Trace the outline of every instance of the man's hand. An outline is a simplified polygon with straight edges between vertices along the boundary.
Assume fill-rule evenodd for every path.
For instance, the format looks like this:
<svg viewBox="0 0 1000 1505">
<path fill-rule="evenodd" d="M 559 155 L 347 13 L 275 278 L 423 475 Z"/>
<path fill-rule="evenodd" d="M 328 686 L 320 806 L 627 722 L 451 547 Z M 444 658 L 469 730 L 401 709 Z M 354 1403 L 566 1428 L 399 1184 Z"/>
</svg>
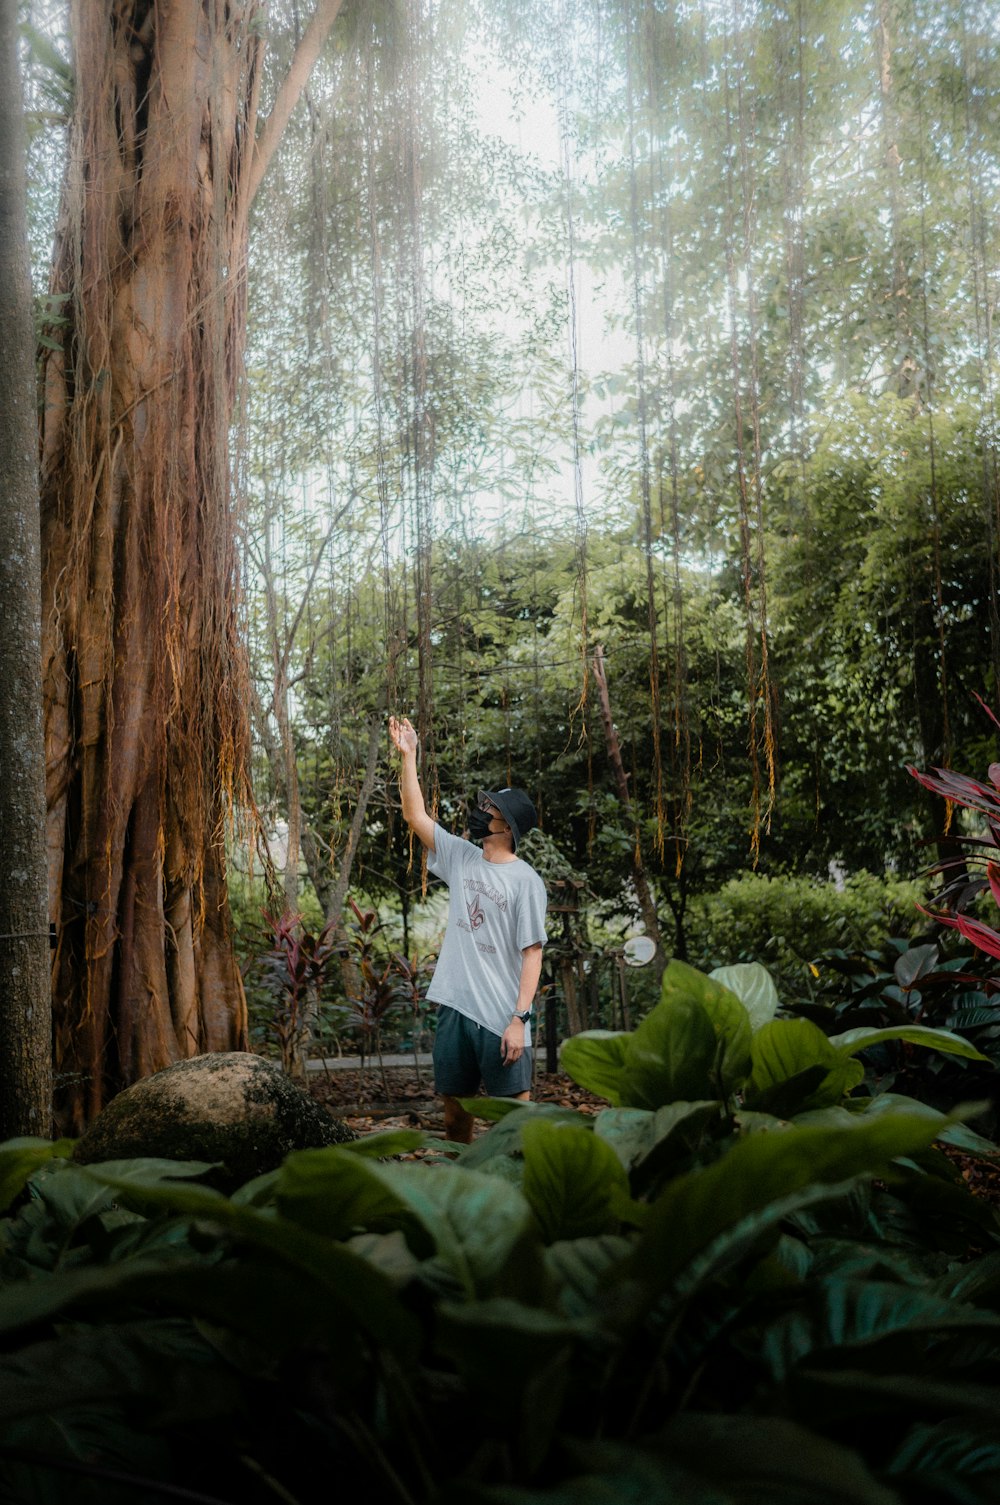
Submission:
<svg viewBox="0 0 1000 1505">
<path fill-rule="evenodd" d="M 419 745 L 417 733 L 408 718 L 397 719 L 393 716 L 389 716 L 389 731 L 392 742 L 400 753 L 416 753 Z"/>
<path fill-rule="evenodd" d="M 508 1025 L 501 1039 L 500 1051 L 502 1064 L 506 1066 L 511 1066 L 524 1054 L 524 1048 L 525 1026 L 520 1020 L 512 1020 Z"/>
</svg>

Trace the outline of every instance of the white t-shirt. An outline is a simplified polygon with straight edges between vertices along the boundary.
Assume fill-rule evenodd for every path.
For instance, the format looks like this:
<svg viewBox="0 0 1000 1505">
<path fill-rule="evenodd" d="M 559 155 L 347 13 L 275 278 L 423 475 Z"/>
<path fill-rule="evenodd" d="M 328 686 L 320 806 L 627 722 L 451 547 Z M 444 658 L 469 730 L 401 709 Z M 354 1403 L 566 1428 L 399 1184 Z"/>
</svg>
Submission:
<svg viewBox="0 0 1000 1505">
<path fill-rule="evenodd" d="M 488 862 L 479 847 L 434 825 L 435 850 L 428 855 L 428 869 L 449 886 L 449 914 L 444 940 L 427 995 L 429 1000 L 455 1009 L 499 1036 L 503 1034 L 517 1005 L 523 950 L 529 946 L 546 943 L 545 918 L 547 898 L 543 881 L 530 865 L 521 859 L 500 863 Z M 525 1045 L 530 1044 L 530 1029 L 526 1028 Z"/>
</svg>

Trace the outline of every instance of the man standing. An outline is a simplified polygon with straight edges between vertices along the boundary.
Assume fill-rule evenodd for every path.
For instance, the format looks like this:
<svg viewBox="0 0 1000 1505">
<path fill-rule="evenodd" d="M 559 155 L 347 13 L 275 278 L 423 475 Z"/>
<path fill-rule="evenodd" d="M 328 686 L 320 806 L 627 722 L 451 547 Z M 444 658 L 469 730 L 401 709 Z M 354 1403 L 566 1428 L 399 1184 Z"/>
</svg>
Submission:
<svg viewBox="0 0 1000 1505">
<path fill-rule="evenodd" d="M 404 819 L 429 853 L 428 868 L 449 886 L 449 913 L 444 939 L 427 997 L 439 1007 L 434 1049 L 435 1089 L 443 1097 L 446 1139 L 468 1143 L 472 1138 L 473 1118 L 456 1099 L 473 1095 L 482 1083 L 489 1095 L 528 1099 L 531 1076 L 530 1021 L 540 976 L 545 932 L 546 892 L 540 876 L 515 853 L 520 839 L 538 823 L 534 806 L 525 791 L 512 788 L 480 793 L 470 824 L 471 842 L 448 833 L 428 815 L 417 770 L 418 735 L 408 719 L 389 718 L 390 737 L 401 755 L 400 787 Z"/>
</svg>

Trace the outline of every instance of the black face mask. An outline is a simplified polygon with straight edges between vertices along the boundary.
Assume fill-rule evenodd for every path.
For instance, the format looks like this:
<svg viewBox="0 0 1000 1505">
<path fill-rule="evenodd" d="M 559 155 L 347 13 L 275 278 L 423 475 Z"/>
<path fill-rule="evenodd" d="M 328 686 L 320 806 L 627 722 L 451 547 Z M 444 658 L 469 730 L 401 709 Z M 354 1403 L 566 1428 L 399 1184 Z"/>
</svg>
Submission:
<svg viewBox="0 0 1000 1505">
<path fill-rule="evenodd" d="M 471 840 L 475 842 L 483 841 L 490 833 L 491 814 L 476 807 L 472 810 L 469 817 L 468 827 Z"/>
</svg>

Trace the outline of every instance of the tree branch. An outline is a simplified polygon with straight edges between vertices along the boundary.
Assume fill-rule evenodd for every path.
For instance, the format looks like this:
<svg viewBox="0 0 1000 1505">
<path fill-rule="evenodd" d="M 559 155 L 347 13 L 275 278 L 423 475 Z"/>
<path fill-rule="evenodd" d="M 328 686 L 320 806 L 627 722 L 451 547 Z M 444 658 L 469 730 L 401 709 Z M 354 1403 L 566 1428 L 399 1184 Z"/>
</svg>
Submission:
<svg viewBox="0 0 1000 1505">
<path fill-rule="evenodd" d="M 318 0 L 317 6 L 296 50 L 288 71 L 279 89 L 271 112 L 265 121 L 256 142 L 249 184 L 249 202 L 253 201 L 260 184 L 270 165 L 287 124 L 342 7 L 343 0 Z"/>
</svg>

